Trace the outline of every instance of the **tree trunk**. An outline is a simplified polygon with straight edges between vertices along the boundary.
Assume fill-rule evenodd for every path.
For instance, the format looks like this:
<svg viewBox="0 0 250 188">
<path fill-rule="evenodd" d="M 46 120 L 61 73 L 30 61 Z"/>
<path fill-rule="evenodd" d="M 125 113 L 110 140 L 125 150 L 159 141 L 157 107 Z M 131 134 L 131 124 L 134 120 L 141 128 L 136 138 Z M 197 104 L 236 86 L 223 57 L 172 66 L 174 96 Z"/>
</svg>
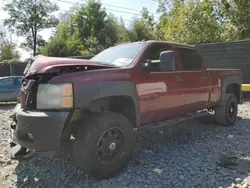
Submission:
<svg viewBox="0 0 250 188">
<path fill-rule="evenodd" d="M 36 24 L 37 18 L 37 13 L 36 9 L 37 3 L 36 5 L 37 1 L 35 0 L 35 11 L 34 9 L 35 13 L 34 25 L 33 36 L 33 56 L 36 56 L 36 51 L 37 49 L 36 50 L 37 46 L 37 22 Z"/>
<path fill-rule="evenodd" d="M 38 32 L 34 31 L 33 38 L 33 56 L 36 56 L 36 52 L 37 40 L 37 33 Z"/>
</svg>

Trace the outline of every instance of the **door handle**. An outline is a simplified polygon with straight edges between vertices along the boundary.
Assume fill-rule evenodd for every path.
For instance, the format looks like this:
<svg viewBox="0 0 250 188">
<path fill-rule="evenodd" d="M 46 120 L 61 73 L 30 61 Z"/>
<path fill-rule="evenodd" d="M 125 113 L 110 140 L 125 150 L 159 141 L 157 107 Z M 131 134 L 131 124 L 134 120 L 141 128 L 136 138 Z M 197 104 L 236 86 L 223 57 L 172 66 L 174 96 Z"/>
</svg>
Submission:
<svg viewBox="0 0 250 188">
<path fill-rule="evenodd" d="M 206 76 L 201 76 L 202 81 L 203 80 L 207 80 L 209 78 Z"/>
<path fill-rule="evenodd" d="M 180 77 L 177 77 L 176 80 L 176 82 L 183 82 L 184 79 Z"/>
<path fill-rule="evenodd" d="M 156 97 L 154 96 L 150 96 L 143 99 L 146 101 L 154 100 Z"/>
</svg>

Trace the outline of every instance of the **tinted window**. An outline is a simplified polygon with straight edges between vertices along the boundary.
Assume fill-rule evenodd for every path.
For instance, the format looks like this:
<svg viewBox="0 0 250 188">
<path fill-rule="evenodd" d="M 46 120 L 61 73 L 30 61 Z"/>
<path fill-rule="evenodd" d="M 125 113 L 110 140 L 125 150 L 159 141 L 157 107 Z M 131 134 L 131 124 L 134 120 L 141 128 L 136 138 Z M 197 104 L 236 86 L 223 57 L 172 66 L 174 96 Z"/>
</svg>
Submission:
<svg viewBox="0 0 250 188">
<path fill-rule="evenodd" d="M 166 51 L 168 51 L 172 49 L 170 45 L 162 43 L 156 43 L 148 47 L 146 54 L 144 58 L 145 60 L 158 61 L 159 61 L 159 62 L 160 63 L 152 65 L 155 67 L 153 69 L 156 71 L 163 71 L 167 69 L 169 70 L 169 66 L 165 64 L 167 63 L 165 62 L 160 62 L 159 57 L 160 59 L 160 56 L 161 52 Z"/>
<path fill-rule="evenodd" d="M 146 59 L 155 60 L 159 60 L 160 54 L 163 51 L 171 50 L 171 46 L 167 44 L 163 44 L 159 43 L 158 45 L 157 43 L 152 45 L 148 48 L 146 55 Z"/>
<path fill-rule="evenodd" d="M 199 56 L 198 55 L 195 50 L 182 48 L 179 48 L 180 56 L 182 64 L 184 68 L 184 70 L 201 70 L 202 67 Z"/>
<path fill-rule="evenodd" d="M 1 79 L 0 82 L 0 86 L 13 86 L 14 80 L 12 79 Z"/>
</svg>

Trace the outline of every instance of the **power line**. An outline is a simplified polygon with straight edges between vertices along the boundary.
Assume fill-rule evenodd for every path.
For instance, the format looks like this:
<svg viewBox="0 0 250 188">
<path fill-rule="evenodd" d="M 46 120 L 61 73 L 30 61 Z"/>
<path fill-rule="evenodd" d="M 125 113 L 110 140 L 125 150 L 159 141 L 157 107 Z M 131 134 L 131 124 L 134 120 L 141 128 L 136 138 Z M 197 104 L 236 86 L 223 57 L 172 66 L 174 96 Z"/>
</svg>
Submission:
<svg viewBox="0 0 250 188">
<path fill-rule="evenodd" d="M 134 11 L 140 12 L 141 10 L 129 8 L 128 7 L 124 7 L 113 5 L 101 3 L 106 6 L 114 7 L 118 8 L 123 9 Z M 104 7 L 106 8 L 106 10 L 117 12 L 128 14 L 139 16 L 140 14 L 135 13 L 131 12 L 124 11 L 120 10 L 116 10 Z M 76 1 L 75 3 L 65 0 L 58 0 L 56 1 L 72 4 L 76 4 Z M 152 13 L 150 12 L 151 14 L 156 15 L 156 13 Z M 155 16 L 155 18 L 160 18 L 157 16 Z"/>
<path fill-rule="evenodd" d="M 138 11 L 136 12 L 140 11 L 139 12 L 142 10 L 135 9 L 124 7 L 113 5 L 106 4 L 102 3 L 104 5 L 118 8 L 125 9 L 133 11 Z"/>
<path fill-rule="evenodd" d="M 135 15 L 136 16 L 140 16 L 140 14 L 137 14 L 129 12 L 117 10 L 106 8 L 106 10 L 117 12 L 128 14 Z"/>
<path fill-rule="evenodd" d="M 133 21 L 133 19 L 122 18 L 122 20 L 127 21 Z M 58 11 L 68 12 L 70 10 L 61 9 Z"/>
<path fill-rule="evenodd" d="M 106 10 L 117 12 L 129 14 L 138 16 L 141 14 L 137 14 L 135 13 L 129 12 L 118 10 L 110 9 L 105 7 Z M 57 0 L 57 1 L 71 4 L 76 5 L 76 3 L 70 2 L 71 1 L 61 0 Z"/>
</svg>

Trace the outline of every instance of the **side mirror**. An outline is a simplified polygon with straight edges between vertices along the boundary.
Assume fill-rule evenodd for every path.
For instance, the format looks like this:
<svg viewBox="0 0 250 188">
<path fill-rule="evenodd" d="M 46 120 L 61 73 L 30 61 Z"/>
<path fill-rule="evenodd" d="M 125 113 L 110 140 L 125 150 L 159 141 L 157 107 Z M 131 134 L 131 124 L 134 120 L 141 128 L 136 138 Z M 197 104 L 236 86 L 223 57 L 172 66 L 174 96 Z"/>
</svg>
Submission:
<svg viewBox="0 0 250 188">
<path fill-rule="evenodd" d="M 172 51 L 164 51 L 160 53 L 160 55 L 159 60 L 149 60 L 149 59 L 144 63 L 142 63 L 142 68 L 146 70 L 155 71 L 171 71 L 175 70 L 175 63 L 174 52 Z"/>
<path fill-rule="evenodd" d="M 175 70 L 175 58 L 174 54 L 175 55 L 173 51 L 164 51 L 160 53 L 160 57 L 159 57 L 161 64 L 161 69 L 165 70 L 169 70 L 170 71 Z"/>
</svg>

